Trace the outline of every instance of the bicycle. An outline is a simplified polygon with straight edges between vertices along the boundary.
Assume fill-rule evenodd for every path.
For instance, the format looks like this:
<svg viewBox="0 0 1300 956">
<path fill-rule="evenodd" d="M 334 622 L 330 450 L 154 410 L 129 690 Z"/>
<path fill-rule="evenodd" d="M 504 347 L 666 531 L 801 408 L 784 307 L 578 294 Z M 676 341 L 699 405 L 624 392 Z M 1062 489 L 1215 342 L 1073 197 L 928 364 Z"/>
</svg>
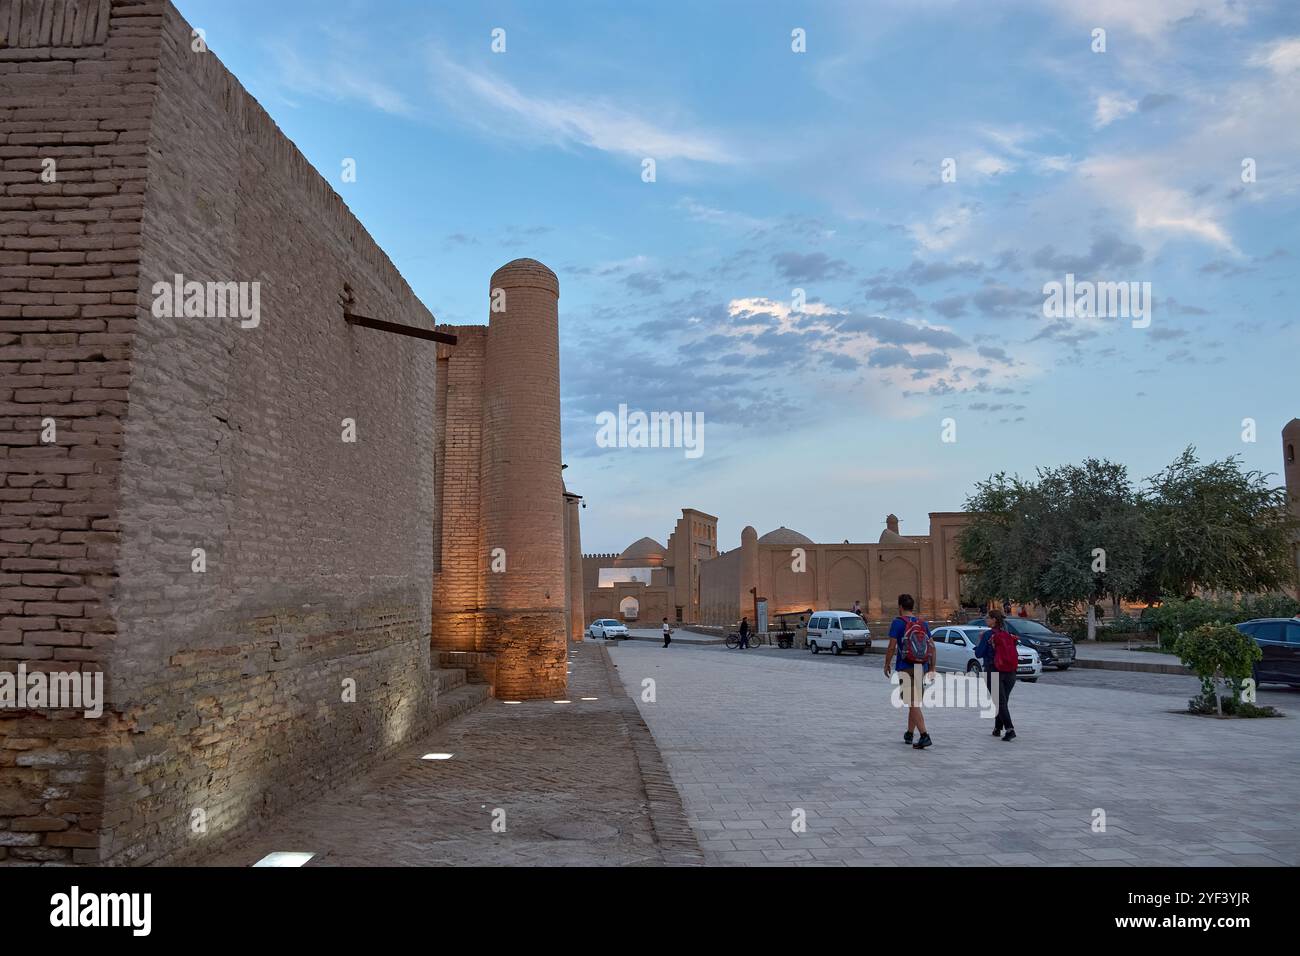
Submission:
<svg viewBox="0 0 1300 956">
<path fill-rule="evenodd" d="M 747 640 L 748 647 L 756 647 L 768 642 L 765 637 L 756 633 L 749 633 Z M 726 642 L 726 648 L 733 649 L 740 647 L 740 635 L 736 632 L 732 632 L 727 635 Z"/>
</svg>

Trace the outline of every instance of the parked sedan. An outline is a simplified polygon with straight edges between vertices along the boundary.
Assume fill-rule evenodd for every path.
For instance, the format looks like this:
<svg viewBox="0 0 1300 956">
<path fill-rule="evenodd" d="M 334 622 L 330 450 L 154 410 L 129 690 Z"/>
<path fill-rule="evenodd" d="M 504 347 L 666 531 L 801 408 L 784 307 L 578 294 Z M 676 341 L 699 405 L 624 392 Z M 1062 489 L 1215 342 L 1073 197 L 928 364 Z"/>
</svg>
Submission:
<svg viewBox="0 0 1300 956">
<path fill-rule="evenodd" d="M 938 671 L 950 671 L 978 673 L 983 669 L 981 662 L 975 655 L 975 649 L 985 628 L 968 625 L 939 627 L 933 630 L 936 652 L 936 666 Z M 1018 658 L 1017 677 L 1028 682 L 1036 682 L 1042 671 L 1041 659 L 1036 650 L 1018 642 Z"/>
<path fill-rule="evenodd" d="M 588 635 L 594 638 L 598 637 L 607 639 L 614 638 L 627 638 L 629 634 L 627 627 L 619 621 L 612 619 L 597 619 L 588 628 Z"/>
<path fill-rule="evenodd" d="M 1300 686 L 1300 619 L 1267 618 L 1252 620 L 1236 625 L 1239 630 L 1252 637 L 1260 648 L 1263 656 L 1253 666 L 1253 675 L 1256 683 L 1274 682 Z"/>
<path fill-rule="evenodd" d="M 1038 653 L 1044 666 L 1053 666 L 1062 671 L 1067 670 L 1075 661 L 1075 646 L 1073 640 L 1066 635 L 1054 632 L 1040 623 L 1031 619 L 1007 617 L 1005 623 L 1006 629 L 1017 637 L 1018 643 L 1033 649 Z M 982 628 L 987 626 L 984 618 L 977 618 L 966 625 Z"/>
</svg>

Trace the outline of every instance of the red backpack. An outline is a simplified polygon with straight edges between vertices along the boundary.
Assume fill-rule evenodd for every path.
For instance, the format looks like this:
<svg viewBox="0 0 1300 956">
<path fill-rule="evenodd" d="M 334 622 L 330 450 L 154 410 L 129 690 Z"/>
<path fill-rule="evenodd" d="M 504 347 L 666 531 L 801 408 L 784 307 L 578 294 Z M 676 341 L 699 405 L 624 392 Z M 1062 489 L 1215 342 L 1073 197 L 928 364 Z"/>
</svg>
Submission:
<svg viewBox="0 0 1300 956">
<path fill-rule="evenodd" d="M 1000 672 L 1015 672 L 1018 668 L 1018 660 L 1017 641 L 1015 637 L 1005 630 L 994 630 L 991 639 L 994 645 L 994 669 Z"/>
<path fill-rule="evenodd" d="M 902 641 L 902 655 L 904 661 L 915 664 L 928 662 L 931 656 L 932 640 L 924 621 L 918 618 L 905 619 L 905 630 Z"/>
</svg>

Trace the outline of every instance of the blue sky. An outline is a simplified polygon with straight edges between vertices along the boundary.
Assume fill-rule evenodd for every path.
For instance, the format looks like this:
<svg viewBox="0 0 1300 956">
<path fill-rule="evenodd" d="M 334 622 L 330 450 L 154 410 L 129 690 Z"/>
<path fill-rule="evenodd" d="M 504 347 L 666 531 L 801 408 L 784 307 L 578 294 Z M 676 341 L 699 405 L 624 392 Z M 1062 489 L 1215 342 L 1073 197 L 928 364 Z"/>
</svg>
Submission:
<svg viewBox="0 0 1300 956">
<path fill-rule="evenodd" d="M 1300 173 L 1300 4 L 1214 0 L 1015 0 L 824 3 L 703 2 L 681 3 L 178 0 L 178 7 L 353 209 L 441 322 L 485 323 L 491 271 L 512 257 L 537 257 L 559 274 L 566 483 L 585 497 L 584 551 L 617 551 L 646 533 L 663 541 L 683 506 L 719 515 L 721 547 L 735 547 L 742 527 L 792 526 L 817 540 L 875 540 L 892 510 L 908 533 L 925 533 L 928 511 L 959 510 L 974 482 L 997 470 L 1022 471 L 1097 455 L 1126 463 L 1136 479 L 1154 473 L 1190 443 L 1207 456 L 1241 454 L 1249 467 L 1281 472 L 1280 428 L 1300 411 L 1296 380 Z M 1069 274 L 1097 282 L 1150 282 L 1154 306 L 1146 329 L 1124 319 L 1045 319 L 1043 285 Z M 598 447 L 596 415 L 619 408 L 704 413 L 706 451 Z M 1242 419 L 1258 422 L 1258 442 L 1242 441 Z M 341 181 L 346 158 L 357 160 L 357 182 Z M 806 31 L 806 53 L 791 50 L 794 29 Z M 942 421 L 956 421 L 956 442 L 942 442 Z M 1093 52 L 1093 29 L 1105 29 L 1106 52 Z M 496 28 L 505 30 L 505 53 L 491 50 Z M 643 181 L 644 159 L 655 159 L 655 182 Z M 942 178 L 944 159 L 955 159 L 956 181 Z M 1244 159 L 1254 160 L 1255 182 L 1243 182 Z"/>
</svg>

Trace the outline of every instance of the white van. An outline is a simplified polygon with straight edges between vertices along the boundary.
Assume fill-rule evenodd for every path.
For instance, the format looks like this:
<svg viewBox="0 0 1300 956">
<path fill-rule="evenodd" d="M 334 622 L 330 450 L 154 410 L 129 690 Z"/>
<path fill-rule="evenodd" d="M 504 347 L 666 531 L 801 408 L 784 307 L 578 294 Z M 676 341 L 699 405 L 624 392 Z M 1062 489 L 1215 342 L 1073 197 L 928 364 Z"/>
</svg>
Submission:
<svg viewBox="0 0 1300 956">
<path fill-rule="evenodd" d="M 812 613 L 807 626 L 807 642 L 810 649 L 815 655 L 825 648 L 838 655 L 847 649 L 855 649 L 860 656 L 871 646 L 870 632 L 863 618 L 851 611 L 821 611 Z"/>
</svg>

